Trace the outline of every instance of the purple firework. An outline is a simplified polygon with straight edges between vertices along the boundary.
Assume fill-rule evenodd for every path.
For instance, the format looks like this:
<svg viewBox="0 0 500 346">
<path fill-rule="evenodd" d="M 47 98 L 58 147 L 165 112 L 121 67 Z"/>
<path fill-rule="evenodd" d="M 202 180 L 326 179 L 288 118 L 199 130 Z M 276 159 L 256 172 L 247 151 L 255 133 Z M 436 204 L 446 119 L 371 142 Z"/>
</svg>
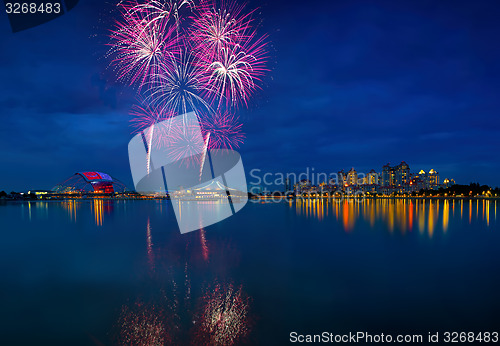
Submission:
<svg viewBox="0 0 500 346">
<path fill-rule="evenodd" d="M 238 148 L 243 142 L 245 136 L 242 132 L 242 125 L 235 116 L 227 112 L 222 113 L 218 112 L 211 117 L 207 116 L 201 116 L 201 124 L 204 137 L 208 139 L 208 149 L 231 149 Z"/>
</svg>

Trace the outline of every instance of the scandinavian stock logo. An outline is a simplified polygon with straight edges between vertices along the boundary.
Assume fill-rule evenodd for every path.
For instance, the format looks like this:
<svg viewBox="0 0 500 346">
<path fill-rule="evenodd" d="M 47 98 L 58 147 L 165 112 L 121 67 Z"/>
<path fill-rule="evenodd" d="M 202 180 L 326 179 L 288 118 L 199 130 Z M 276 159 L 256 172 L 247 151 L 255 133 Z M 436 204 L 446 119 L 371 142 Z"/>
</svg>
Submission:
<svg viewBox="0 0 500 346">
<path fill-rule="evenodd" d="M 150 126 L 132 138 L 128 147 L 130 165 L 135 188 L 138 193 L 150 195 L 169 195 L 181 233 L 187 233 L 221 221 L 231 216 L 243 208 L 248 200 L 247 185 L 242 161 L 238 152 L 224 149 L 210 150 L 202 143 L 205 143 L 201 128 L 196 114 L 192 112 L 177 116 Z"/>
</svg>

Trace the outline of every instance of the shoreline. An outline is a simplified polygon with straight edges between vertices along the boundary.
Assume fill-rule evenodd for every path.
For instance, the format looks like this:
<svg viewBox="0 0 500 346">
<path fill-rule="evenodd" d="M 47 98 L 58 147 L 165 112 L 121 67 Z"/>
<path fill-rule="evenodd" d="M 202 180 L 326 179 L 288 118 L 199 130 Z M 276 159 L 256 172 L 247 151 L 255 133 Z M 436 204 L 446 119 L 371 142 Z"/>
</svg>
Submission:
<svg viewBox="0 0 500 346">
<path fill-rule="evenodd" d="M 491 196 L 487 197 L 479 196 L 343 196 L 339 197 L 329 196 L 316 196 L 312 197 L 308 196 L 257 196 L 249 196 L 248 200 L 285 200 L 289 201 L 302 200 L 331 200 L 336 202 L 346 200 L 356 200 L 360 201 L 367 200 L 446 200 L 500 200 L 500 197 Z M 171 200 L 168 196 L 160 197 L 147 196 L 137 197 L 124 197 L 102 196 L 88 196 L 84 197 L 66 197 L 29 199 L 0 198 L 0 203 L 5 202 L 38 202 L 61 201 L 75 201 L 98 200 L 111 200 L 122 201 L 131 200 L 142 201 L 146 200 L 149 201 L 154 200 L 158 201 L 163 200 Z"/>
</svg>

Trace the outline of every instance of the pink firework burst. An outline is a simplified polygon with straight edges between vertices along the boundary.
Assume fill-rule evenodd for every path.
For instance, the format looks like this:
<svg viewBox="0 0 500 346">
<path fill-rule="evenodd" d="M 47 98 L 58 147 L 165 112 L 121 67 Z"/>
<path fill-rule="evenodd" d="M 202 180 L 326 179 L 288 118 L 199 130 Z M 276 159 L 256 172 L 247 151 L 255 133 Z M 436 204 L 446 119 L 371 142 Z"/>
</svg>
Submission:
<svg viewBox="0 0 500 346">
<path fill-rule="evenodd" d="M 205 139 L 208 138 L 208 149 L 231 149 L 238 148 L 242 144 L 245 137 L 242 131 L 242 124 L 238 122 L 237 117 L 227 112 L 222 113 L 218 112 L 211 117 L 207 116 L 201 116 L 201 124 Z"/>
<path fill-rule="evenodd" d="M 175 26 L 169 25 L 168 20 L 161 20 L 153 21 L 148 19 L 149 14 L 145 11 L 134 10 L 135 7 L 131 7 L 125 4 L 119 4 L 119 9 L 122 14 L 122 20 L 116 22 L 115 28 L 110 35 L 110 49 L 107 55 L 114 57 L 111 63 L 118 71 L 117 79 L 127 81 L 130 85 L 138 84 L 140 89 L 144 84 L 156 79 L 159 71 L 159 66 L 168 62 L 167 57 L 178 52 L 178 48 L 179 42 Z"/>
<path fill-rule="evenodd" d="M 197 166 L 201 163 L 202 157 L 201 153 L 205 150 L 205 143 L 199 127 L 193 124 L 187 123 L 182 124 L 173 124 L 170 129 L 168 140 L 169 154 L 170 158 L 175 161 L 180 161 L 188 167 L 191 165 Z"/>
<path fill-rule="evenodd" d="M 234 46 L 247 38 L 245 34 L 251 23 L 251 13 L 243 14 L 244 5 L 237 5 L 236 3 L 226 2 L 218 7 L 215 0 L 209 0 L 204 2 L 200 5 L 200 9 L 193 18 L 193 22 L 187 33 L 191 38 L 191 46 L 193 50 L 202 55 L 209 60 L 213 60 L 217 58 L 221 52 L 222 48 Z"/>
<path fill-rule="evenodd" d="M 159 106 L 159 107 L 143 102 L 142 105 L 134 105 L 129 113 L 133 117 L 131 120 L 131 124 L 134 129 L 133 133 L 139 133 L 145 130 L 145 135 L 149 146 L 153 145 L 160 148 L 168 143 L 169 132 L 168 123 L 163 121 L 171 119 L 174 115 L 174 112 L 169 112 L 167 108 Z"/>
<path fill-rule="evenodd" d="M 219 98 L 218 107 L 220 107 L 224 98 L 226 106 L 237 106 L 241 104 L 247 105 L 247 102 L 252 93 L 259 87 L 258 83 L 267 70 L 266 66 L 266 47 L 265 36 L 255 40 L 255 32 L 252 32 L 245 41 L 230 47 L 223 47 L 217 57 L 212 60 L 205 59 L 201 62 L 204 64 L 206 73 L 204 81 L 206 86 L 207 93 L 212 103 Z"/>
</svg>

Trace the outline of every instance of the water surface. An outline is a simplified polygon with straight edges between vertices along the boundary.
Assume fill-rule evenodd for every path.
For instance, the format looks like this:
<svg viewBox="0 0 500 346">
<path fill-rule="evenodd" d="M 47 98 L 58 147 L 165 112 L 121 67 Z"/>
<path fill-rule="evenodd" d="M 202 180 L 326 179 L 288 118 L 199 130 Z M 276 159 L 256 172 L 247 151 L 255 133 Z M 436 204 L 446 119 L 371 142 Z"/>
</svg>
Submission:
<svg viewBox="0 0 500 346">
<path fill-rule="evenodd" d="M 297 201 L 276 203 L 250 203 L 233 217 L 203 230 L 180 235 L 170 201 L 98 200 L 16 202 L 0 202 L 1 241 L 0 245 L 1 291 L 1 336 L 4 343 L 69 344 L 171 343 L 180 344 L 286 344 L 292 331 L 307 334 L 324 332 L 421 333 L 440 331 L 497 331 L 500 324 L 500 279 L 499 226 L 496 201 L 385 199 L 359 202 L 322 200 Z"/>
</svg>

